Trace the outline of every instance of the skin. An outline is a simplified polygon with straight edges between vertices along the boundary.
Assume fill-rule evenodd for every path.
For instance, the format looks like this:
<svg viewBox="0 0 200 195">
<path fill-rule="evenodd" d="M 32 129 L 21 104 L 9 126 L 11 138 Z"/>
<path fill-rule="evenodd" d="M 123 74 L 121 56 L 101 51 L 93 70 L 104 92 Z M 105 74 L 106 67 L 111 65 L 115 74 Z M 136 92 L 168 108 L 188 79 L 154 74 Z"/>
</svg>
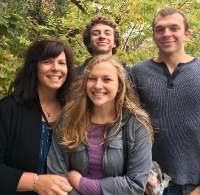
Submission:
<svg viewBox="0 0 200 195">
<path fill-rule="evenodd" d="M 102 62 L 100 63 L 95 65 L 89 74 L 86 88 L 88 96 L 93 103 L 94 110 L 96 108 L 102 107 L 100 108 L 103 109 L 113 108 L 115 103 L 115 99 L 118 89 L 119 86 L 118 81 L 118 77 L 116 69 L 110 62 Z"/>
<path fill-rule="evenodd" d="M 59 89 L 62 85 L 66 79 L 68 70 L 67 69 L 65 53 L 63 52 L 55 58 L 52 58 L 41 61 L 38 65 L 38 88 L 44 90 L 48 90 L 55 91 Z"/>
<path fill-rule="evenodd" d="M 184 46 L 185 41 L 188 40 L 189 36 L 189 32 L 184 30 L 186 29 L 185 28 L 183 18 L 180 14 L 176 13 L 165 17 L 158 16 L 155 21 L 153 37 L 154 41 L 158 47 L 159 48 L 159 52 L 161 56 L 166 56 L 174 54 L 179 55 L 181 55 L 185 53 Z"/>
<path fill-rule="evenodd" d="M 108 55 L 112 55 L 112 49 L 116 47 L 114 39 L 114 29 L 111 27 L 107 25 L 101 24 L 96 24 L 96 25 L 92 27 L 91 31 L 90 42 L 90 48 L 92 48 L 93 54 L 94 55 L 104 54 Z"/>
<path fill-rule="evenodd" d="M 190 194 L 191 195 L 199 195 L 200 193 L 200 186 L 196 187 Z"/>
</svg>

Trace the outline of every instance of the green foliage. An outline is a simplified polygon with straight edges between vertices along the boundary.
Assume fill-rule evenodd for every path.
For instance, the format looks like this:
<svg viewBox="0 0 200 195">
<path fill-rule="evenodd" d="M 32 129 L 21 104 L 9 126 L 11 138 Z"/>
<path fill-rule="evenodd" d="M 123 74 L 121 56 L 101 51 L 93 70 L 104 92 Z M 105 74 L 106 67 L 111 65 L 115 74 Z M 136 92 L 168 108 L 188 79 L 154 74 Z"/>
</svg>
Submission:
<svg viewBox="0 0 200 195">
<path fill-rule="evenodd" d="M 1 85 L 0 86 L 0 90 L 1 96 L 3 96 L 7 94 L 10 83 L 13 79 L 15 76 L 16 71 L 19 66 L 20 62 L 20 60 L 12 54 L 7 51 L 3 50 L 0 49 L 0 81 Z M 3 62 L 5 63 L 2 63 Z"/>
<path fill-rule="evenodd" d="M 16 70 L 21 64 L 21 57 L 24 49 L 34 40 L 38 38 L 45 37 L 58 38 L 71 44 L 76 58 L 76 64 L 81 64 L 89 55 L 82 41 L 82 31 L 87 23 L 94 17 L 98 15 L 105 16 L 113 20 L 119 25 L 119 29 L 122 35 L 121 46 L 118 50 L 117 55 L 120 59 L 129 64 L 132 64 L 137 62 L 154 56 L 157 52 L 152 40 L 151 24 L 155 12 L 164 7 L 169 6 L 175 7 L 184 11 L 188 17 L 191 28 L 191 38 L 187 45 L 187 50 L 191 55 L 200 56 L 200 51 L 197 44 L 200 40 L 199 32 L 200 32 L 200 0 L 165 0 L 161 1 L 153 0 L 94 0 L 42 0 L 0 0 L 0 86 L 0 97 L 6 94 L 9 84 L 14 78 Z"/>
</svg>

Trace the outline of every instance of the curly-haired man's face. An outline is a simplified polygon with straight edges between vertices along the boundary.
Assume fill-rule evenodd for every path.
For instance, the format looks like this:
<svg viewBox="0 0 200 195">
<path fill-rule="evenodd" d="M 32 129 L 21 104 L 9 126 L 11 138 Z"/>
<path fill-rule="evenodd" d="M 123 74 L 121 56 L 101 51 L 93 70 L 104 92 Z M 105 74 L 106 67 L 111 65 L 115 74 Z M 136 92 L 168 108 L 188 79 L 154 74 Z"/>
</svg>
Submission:
<svg viewBox="0 0 200 195">
<path fill-rule="evenodd" d="M 90 40 L 90 47 L 92 50 L 92 54 L 94 55 L 105 54 L 112 55 L 112 49 L 116 47 L 114 36 L 114 29 L 111 27 L 107 25 L 101 24 L 97 24 L 91 28 L 90 35 L 91 33 Z"/>
</svg>

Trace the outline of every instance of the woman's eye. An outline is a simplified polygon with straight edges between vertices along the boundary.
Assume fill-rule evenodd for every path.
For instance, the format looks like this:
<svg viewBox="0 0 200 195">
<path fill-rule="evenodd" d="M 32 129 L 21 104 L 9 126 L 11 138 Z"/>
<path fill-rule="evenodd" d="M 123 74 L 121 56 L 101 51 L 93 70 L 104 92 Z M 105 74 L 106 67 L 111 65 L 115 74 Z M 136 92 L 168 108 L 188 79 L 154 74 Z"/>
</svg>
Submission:
<svg viewBox="0 0 200 195">
<path fill-rule="evenodd" d="M 111 81 L 113 79 L 108 78 L 104 78 L 104 81 L 107 82 Z"/>
<path fill-rule="evenodd" d="M 51 60 L 46 60 L 41 63 L 47 64 L 51 63 Z"/>
<path fill-rule="evenodd" d="M 59 62 L 60 65 L 66 65 L 66 63 L 64 62 Z"/>
<path fill-rule="evenodd" d="M 88 81 L 89 80 L 93 81 L 97 79 L 93 77 L 88 77 Z"/>
</svg>

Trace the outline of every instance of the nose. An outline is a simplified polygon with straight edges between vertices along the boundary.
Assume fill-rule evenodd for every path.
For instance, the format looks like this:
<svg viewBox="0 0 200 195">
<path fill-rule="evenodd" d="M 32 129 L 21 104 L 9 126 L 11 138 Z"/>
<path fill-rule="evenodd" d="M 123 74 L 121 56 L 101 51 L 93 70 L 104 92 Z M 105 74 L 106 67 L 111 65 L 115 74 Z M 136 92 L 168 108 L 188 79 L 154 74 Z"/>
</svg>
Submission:
<svg viewBox="0 0 200 195">
<path fill-rule="evenodd" d="M 55 71 L 57 71 L 59 68 L 59 63 L 55 61 L 52 63 L 52 65 L 51 69 Z"/>
<path fill-rule="evenodd" d="M 168 28 L 166 28 L 164 32 L 165 37 L 166 36 L 170 36 L 171 34 L 171 30 Z"/>
<path fill-rule="evenodd" d="M 99 89 L 102 88 L 102 83 L 101 79 L 97 79 L 96 83 L 95 84 L 95 88 Z"/>
<path fill-rule="evenodd" d="M 101 32 L 99 35 L 99 39 L 105 39 L 105 33 Z"/>
</svg>

